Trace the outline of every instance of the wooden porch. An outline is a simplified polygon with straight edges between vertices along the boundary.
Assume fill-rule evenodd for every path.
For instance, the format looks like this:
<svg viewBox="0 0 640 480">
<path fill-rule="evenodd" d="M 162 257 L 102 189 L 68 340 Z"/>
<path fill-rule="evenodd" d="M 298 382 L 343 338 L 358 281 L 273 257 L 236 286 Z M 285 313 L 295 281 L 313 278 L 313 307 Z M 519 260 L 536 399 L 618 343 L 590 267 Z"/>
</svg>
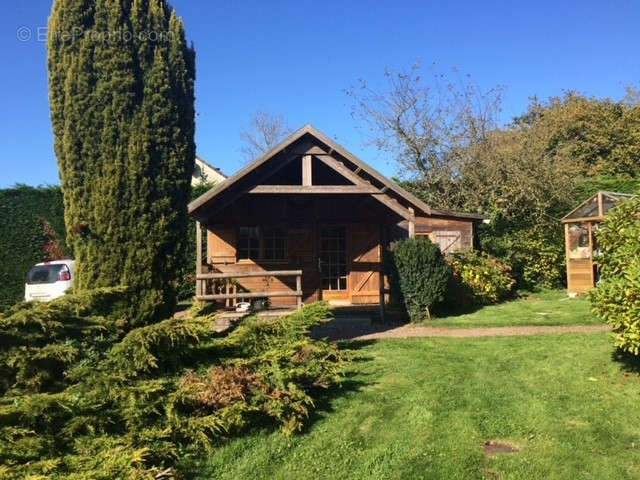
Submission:
<svg viewBox="0 0 640 480">
<path fill-rule="evenodd" d="M 265 310 L 282 313 L 283 305 L 277 304 L 273 306 L 272 299 L 295 298 L 295 304 L 283 309 L 288 311 L 300 309 L 303 305 L 304 298 L 303 279 L 305 273 L 303 269 L 281 270 L 246 270 L 230 272 L 218 271 L 218 265 L 205 262 L 203 253 L 204 237 L 200 223 L 196 221 L 196 298 L 201 301 L 208 302 L 221 302 L 221 308 L 232 309 L 238 302 L 259 299 L 268 299 L 270 304 Z M 376 273 L 381 281 L 377 282 L 378 290 L 378 302 L 368 306 L 378 309 L 379 318 L 384 319 L 385 305 L 389 299 L 388 280 L 383 272 L 382 261 L 377 261 L 375 267 L 375 272 L 367 272 L 367 276 L 359 282 L 363 283 L 370 278 L 372 273 Z M 348 300 L 335 298 L 328 295 L 323 299 L 328 301 L 341 311 L 351 307 L 362 308 L 363 304 L 355 304 Z M 241 286 L 239 282 L 246 279 L 260 279 L 264 287 L 260 289 L 246 289 Z M 282 279 L 294 279 L 295 288 L 282 288 Z M 276 282 L 276 288 L 268 287 Z M 379 258 L 382 252 L 378 251 Z"/>
<path fill-rule="evenodd" d="M 284 270 L 280 271 L 241 272 L 229 273 L 200 273 L 196 275 L 196 298 L 201 301 L 217 301 L 224 300 L 227 306 L 239 300 L 247 300 L 251 299 L 292 297 L 296 297 L 296 305 L 298 309 L 302 307 L 302 298 L 303 294 L 302 287 L 302 270 Z M 295 290 L 275 290 L 253 291 L 241 291 L 237 288 L 237 284 L 236 280 L 244 278 L 262 278 L 266 280 L 281 277 L 295 277 L 296 285 Z M 267 280 L 265 284 L 270 284 Z"/>
</svg>

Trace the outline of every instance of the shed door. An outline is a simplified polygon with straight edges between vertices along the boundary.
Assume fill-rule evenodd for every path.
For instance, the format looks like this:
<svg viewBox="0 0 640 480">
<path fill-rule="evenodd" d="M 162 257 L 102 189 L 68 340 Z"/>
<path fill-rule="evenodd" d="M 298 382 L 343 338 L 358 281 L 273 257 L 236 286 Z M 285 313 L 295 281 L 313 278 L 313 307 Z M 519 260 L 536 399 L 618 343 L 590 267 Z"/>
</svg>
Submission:
<svg viewBox="0 0 640 480">
<path fill-rule="evenodd" d="M 377 225 L 370 225 L 366 224 L 362 225 L 353 226 L 351 236 L 351 270 L 350 274 L 351 294 L 351 299 L 352 303 L 364 304 L 375 304 L 379 302 L 380 275 L 381 257 L 380 227 Z"/>
<path fill-rule="evenodd" d="M 320 240 L 318 266 L 321 273 L 322 285 L 322 298 L 325 300 L 348 300 L 347 242 L 347 230 L 345 226 L 324 226 L 320 228 Z"/>
</svg>

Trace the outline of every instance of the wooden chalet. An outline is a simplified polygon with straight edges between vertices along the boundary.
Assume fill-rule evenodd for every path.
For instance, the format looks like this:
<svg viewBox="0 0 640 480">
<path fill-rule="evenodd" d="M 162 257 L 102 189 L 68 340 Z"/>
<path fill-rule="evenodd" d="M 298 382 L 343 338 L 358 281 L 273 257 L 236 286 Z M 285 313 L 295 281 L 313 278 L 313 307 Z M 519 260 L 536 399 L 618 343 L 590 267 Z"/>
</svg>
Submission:
<svg viewBox="0 0 640 480">
<path fill-rule="evenodd" d="M 445 253 L 473 247 L 475 224 L 483 218 L 479 215 L 433 209 L 311 126 L 305 126 L 258 159 L 189 204 L 189 212 L 197 221 L 197 298 L 206 301 L 226 301 L 228 307 L 240 299 L 268 298 L 273 307 L 297 306 L 322 299 L 344 304 L 384 304 L 385 290 L 381 259 L 384 250 L 393 240 L 408 236 L 428 235 Z M 203 232 L 206 232 L 206 247 L 203 247 Z"/>
<path fill-rule="evenodd" d="M 584 294 L 597 284 L 599 274 L 597 266 L 594 262 L 594 256 L 598 253 L 597 234 L 600 223 L 605 220 L 610 209 L 614 207 L 617 202 L 627 200 L 634 195 L 613 192 L 599 191 L 573 210 L 562 219 L 565 229 L 565 239 L 568 293 L 573 294 Z"/>
</svg>

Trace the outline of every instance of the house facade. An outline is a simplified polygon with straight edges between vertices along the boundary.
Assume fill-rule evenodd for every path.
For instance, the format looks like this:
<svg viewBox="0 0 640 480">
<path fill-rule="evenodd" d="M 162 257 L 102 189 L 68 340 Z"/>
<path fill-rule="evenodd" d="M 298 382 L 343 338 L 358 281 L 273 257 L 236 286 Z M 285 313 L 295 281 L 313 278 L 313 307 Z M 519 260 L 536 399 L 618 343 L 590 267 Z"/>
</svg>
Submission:
<svg viewBox="0 0 640 480">
<path fill-rule="evenodd" d="M 445 253 L 473 247 L 475 226 L 483 216 L 433 209 L 362 161 L 312 126 L 305 126 L 260 158 L 191 203 L 188 211 L 199 223 L 198 234 L 206 237 L 206 248 L 202 250 L 196 266 L 199 280 L 197 294 L 201 300 L 231 300 L 268 297 L 274 306 L 286 306 L 322 300 L 352 304 L 384 304 L 385 285 L 382 263 L 383 252 L 392 241 L 405 237 L 424 235 L 432 239 Z"/>
<path fill-rule="evenodd" d="M 200 157 L 196 155 L 194 170 L 192 174 L 191 185 L 194 186 L 204 182 L 210 182 L 218 185 L 228 177 L 221 171 L 221 169 L 213 166 Z"/>
</svg>

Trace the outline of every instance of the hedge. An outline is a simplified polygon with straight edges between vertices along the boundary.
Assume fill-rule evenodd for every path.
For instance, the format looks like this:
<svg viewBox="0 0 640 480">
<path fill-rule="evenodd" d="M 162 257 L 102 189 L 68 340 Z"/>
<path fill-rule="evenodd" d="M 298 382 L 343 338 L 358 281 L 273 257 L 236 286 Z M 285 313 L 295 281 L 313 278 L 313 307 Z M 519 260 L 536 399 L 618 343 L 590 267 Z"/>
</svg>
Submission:
<svg viewBox="0 0 640 480">
<path fill-rule="evenodd" d="M 64 254 L 70 254 L 65 248 L 64 210 L 61 191 L 58 186 L 34 187 L 18 185 L 13 188 L 0 190 L 0 311 L 21 300 L 24 295 L 24 283 L 27 272 L 34 264 L 48 259 L 46 249 L 47 243 L 50 239 L 45 230 L 45 220 L 52 228 L 59 238 Z"/>
<path fill-rule="evenodd" d="M 13 188 L 0 190 L 0 312 L 21 300 L 24 294 L 24 283 L 27 272 L 35 264 L 49 259 L 46 246 L 49 238 L 44 229 L 43 218 L 52 227 L 59 239 L 65 255 L 71 257 L 72 253 L 65 243 L 66 235 L 62 194 L 59 186 L 34 187 L 23 185 L 18 185 Z M 187 249 L 184 267 L 178 287 L 178 300 L 191 298 L 195 292 L 195 283 L 194 279 L 196 251 L 195 238 L 195 221 L 190 218 Z M 214 185 L 210 183 L 203 183 L 192 187 L 191 199 L 195 199 Z"/>
</svg>

